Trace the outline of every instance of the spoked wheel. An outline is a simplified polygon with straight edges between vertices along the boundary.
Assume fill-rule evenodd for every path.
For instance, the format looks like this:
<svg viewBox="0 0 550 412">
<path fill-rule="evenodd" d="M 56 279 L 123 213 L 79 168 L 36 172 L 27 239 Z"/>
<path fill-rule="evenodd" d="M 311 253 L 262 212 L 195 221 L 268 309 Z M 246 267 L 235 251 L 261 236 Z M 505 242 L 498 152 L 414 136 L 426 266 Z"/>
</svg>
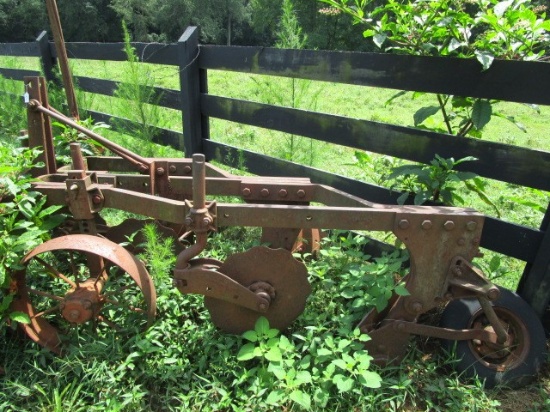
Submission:
<svg viewBox="0 0 550 412">
<path fill-rule="evenodd" d="M 156 310 L 156 294 L 153 282 L 143 264 L 124 248 L 106 239 L 89 235 L 77 234 L 56 238 L 42 244 L 29 253 L 22 261 L 26 268 L 16 275 L 17 295 L 12 308 L 29 315 L 30 324 L 21 324 L 28 336 L 41 345 L 57 353 L 62 353 L 64 340 L 69 339 L 85 325 L 91 325 L 99 334 L 104 327 L 124 331 L 136 330 L 136 327 L 147 327 L 153 322 Z"/>
<path fill-rule="evenodd" d="M 523 299 L 516 294 L 500 287 L 501 294 L 499 299 L 491 303 L 497 316 L 508 334 L 508 338 L 504 344 L 485 342 L 478 340 L 457 341 L 455 351 L 458 360 L 455 368 L 466 376 L 471 377 L 477 374 L 485 383 L 485 387 L 491 388 L 497 385 L 505 385 L 511 387 L 520 387 L 530 382 L 538 372 L 546 357 L 546 341 L 543 327 L 535 312 Z M 477 299 L 461 299 L 452 302 L 447 306 L 442 316 L 440 326 L 453 329 L 484 329 L 494 332 Z M 443 345 L 449 350 L 453 349 L 455 341 L 443 340 Z"/>
</svg>

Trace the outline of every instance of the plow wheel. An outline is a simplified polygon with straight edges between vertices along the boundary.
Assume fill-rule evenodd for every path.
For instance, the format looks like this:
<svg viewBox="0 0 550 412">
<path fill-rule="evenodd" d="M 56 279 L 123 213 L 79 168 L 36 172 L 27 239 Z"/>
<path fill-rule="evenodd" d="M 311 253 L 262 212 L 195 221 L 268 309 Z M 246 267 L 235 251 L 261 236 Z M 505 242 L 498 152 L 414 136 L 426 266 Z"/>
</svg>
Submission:
<svg viewBox="0 0 550 412">
<path fill-rule="evenodd" d="M 220 267 L 219 271 L 256 293 L 261 294 L 270 302 L 267 310 L 264 314 L 224 301 L 210 297 L 205 297 L 205 305 L 210 313 L 213 323 L 221 329 L 229 333 L 238 334 L 253 329 L 256 321 L 260 316 L 264 316 L 269 320 L 270 326 L 281 330 L 285 328 L 303 312 L 307 298 L 311 291 L 311 287 L 308 281 L 306 268 L 302 263 L 295 259 L 289 251 L 282 249 L 270 249 L 259 245 L 247 251 L 230 256 Z"/>
<path fill-rule="evenodd" d="M 92 325 L 98 334 L 102 333 L 101 325 L 120 331 L 134 330 L 138 327 L 147 327 L 153 322 L 156 310 L 156 294 L 152 280 L 142 263 L 122 247 L 106 239 L 89 235 L 77 234 L 56 238 L 42 244 L 29 253 L 22 261 L 26 268 L 16 275 L 17 294 L 12 306 L 13 310 L 21 311 L 29 316 L 30 323 L 21 325 L 29 337 L 41 345 L 57 353 L 61 353 L 63 349 L 63 341 L 78 333 L 78 327 L 85 324 Z"/>
<path fill-rule="evenodd" d="M 546 341 L 543 327 L 534 310 L 518 295 L 508 290 L 500 288 L 501 293 L 499 298 L 490 304 L 507 334 L 507 340 L 501 344 L 476 340 L 466 340 L 456 341 L 442 340 L 443 346 L 450 350 L 455 350 L 457 360 L 456 369 L 468 377 L 478 375 L 485 383 L 485 388 L 491 388 L 497 385 L 503 385 L 511 387 L 519 387 L 531 382 L 539 371 L 546 358 Z M 450 302 L 447 306 L 442 315 L 440 326 L 453 329 L 483 329 L 493 332 L 493 328 L 483 311 L 477 299 L 461 299 Z"/>
</svg>

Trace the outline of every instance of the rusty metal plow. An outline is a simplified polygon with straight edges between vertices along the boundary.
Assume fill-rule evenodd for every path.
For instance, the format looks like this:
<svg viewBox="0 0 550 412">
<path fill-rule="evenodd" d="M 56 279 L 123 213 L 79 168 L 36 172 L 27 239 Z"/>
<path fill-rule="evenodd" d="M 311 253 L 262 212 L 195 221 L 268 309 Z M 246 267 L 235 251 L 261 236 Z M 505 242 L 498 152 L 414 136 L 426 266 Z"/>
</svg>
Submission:
<svg viewBox="0 0 550 412">
<path fill-rule="evenodd" d="M 404 278 L 409 296 L 393 296 L 387 309 L 380 313 L 373 310 L 367 313 L 358 327 L 372 339 L 365 346 L 380 364 L 402 357 L 411 335 L 430 336 L 447 340 L 481 343 L 479 352 L 498 351 L 502 356 L 494 361 L 496 369 L 505 363 L 506 353 L 521 359 L 526 346 L 517 345 L 516 336 L 494 305 L 501 293 L 471 262 L 477 255 L 485 217 L 472 209 L 423 206 L 391 206 L 372 203 L 326 186 L 315 184 L 304 178 L 274 178 L 233 176 L 205 162 L 204 156 L 197 154 L 191 159 L 152 159 L 142 158 L 78 126 L 80 131 L 101 142 L 122 157 L 83 158 L 77 145 L 72 146 L 72 168 L 64 172 L 56 170 L 41 176 L 34 189 L 46 195 L 50 204 L 67 205 L 81 233 L 51 240 L 30 253 L 23 261 L 29 267 L 33 260 L 58 283 L 66 283 L 65 292 L 47 293 L 30 288 L 31 281 L 24 273 L 16 278 L 20 293 L 14 308 L 27 312 L 33 321 L 23 329 L 37 342 L 53 350 L 60 351 L 60 327 L 46 319 L 54 311 L 66 324 L 78 324 L 93 320 L 107 320 L 103 310 L 107 303 L 114 303 L 101 291 L 108 277 L 106 261 L 126 273 L 141 292 L 145 324 L 150 324 L 155 313 L 155 293 L 153 283 L 142 264 L 120 246 L 100 236 L 97 223 L 98 213 L 105 208 L 112 208 L 147 216 L 162 222 L 178 238 L 184 237 L 193 243 L 179 252 L 172 282 L 181 292 L 202 294 L 213 321 L 220 328 L 231 333 L 241 333 L 252 328 L 258 316 L 266 316 L 274 327 L 284 329 L 302 313 L 311 290 L 304 264 L 294 258 L 292 253 L 297 250 L 315 251 L 319 247 L 320 229 L 335 229 L 392 232 L 410 252 L 410 273 Z M 199 256 L 207 246 L 209 232 L 225 226 L 250 226 L 262 228 L 262 246 L 229 256 L 224 262 Z M 445 328 L 416 323 L 420 315 L 456 299 L 478 299 L 485 320 L 463 328 Z M 75 250 L 83 253 L 87 276 L 67 276 L 67 268 L 55 268 L 46 257 L 40 260 L 40 254 Z M 72 126 L 74 122 L 36 100 L 30 100 L 28 116 L 48 116 Z M 232 196 L 240 198 L 244 203 L 225 204 L 207 200 L 206 193 L 211 197 Z M 29 295 L 47 298 L 54 302 L 49 308 L 36 307 Z M 133 313 L 133 300 L 128 306 Z"/>
</svg>

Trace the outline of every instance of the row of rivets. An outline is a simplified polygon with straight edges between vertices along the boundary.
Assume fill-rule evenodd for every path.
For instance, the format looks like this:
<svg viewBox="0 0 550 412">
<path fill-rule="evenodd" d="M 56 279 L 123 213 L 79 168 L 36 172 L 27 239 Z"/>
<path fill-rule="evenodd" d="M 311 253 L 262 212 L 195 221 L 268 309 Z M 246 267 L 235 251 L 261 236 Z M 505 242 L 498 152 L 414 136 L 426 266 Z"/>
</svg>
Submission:
<svg viewBox="0 0 550 412">
<path fill-rule="evenodd" d="M 443 225 L 444 229 L 448 231 L 454 230 L 455 226 L 455 222 L 451 220 L 447 220 Z M 398 227 L 403 230 L 404 230 L 410 227 L 410 222 L 406 219 L 401 219 L 398 224 Z M 430 230 L 433 226 L 433 222 L 430 220 L 424 220 L 421 224 L 422 229 L 426 230 Z M 466 224 L 466 229 L 469 231 L 473 231 L 477 228 L 477 224 L 475 221 L 471 221 Z"/>
<path fill-rule="evenodd" d="M 282 198 L 286 198 L 288 195 L 288 191 L 285 189 L 280 189 L 278 192 L 278 196 Z M 260 195 L 263 197 L 269 197 L 270 193 L 269 189 L 265 188 L 264 188 L 260 190 Z M 304 190 L 300 189 L 296 191 L 296 196 L 299 198 L 303 198 L 306 196 L 306 192 Z M 251 196 L 252 192 L 250 188 L 245 188 L 242 191 L 242 195 L 245 197 Z"/>
</svg>

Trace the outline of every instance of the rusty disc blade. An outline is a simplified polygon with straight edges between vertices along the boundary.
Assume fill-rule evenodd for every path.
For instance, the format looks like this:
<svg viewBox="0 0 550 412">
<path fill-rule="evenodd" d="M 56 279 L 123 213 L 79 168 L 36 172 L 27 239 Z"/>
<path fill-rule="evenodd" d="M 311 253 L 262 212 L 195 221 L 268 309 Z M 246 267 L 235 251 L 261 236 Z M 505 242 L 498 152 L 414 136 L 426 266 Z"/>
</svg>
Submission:
<svg viewBox="0 0 550 412">
<path fill-rule="evenodd" d="M 289 251 L 282 249 L 272 249 L 262 246 L 257 246 L 245 252 L 231 255 L 218 270 L 246 287 L 262 282 L 267 283 L 274 288 L 275 294 L 266 313 L 261 313 L 221 300 L 205 296 L 205 305 L 210 313 L 213 323 L 221 329 L 229 333 L 238 334 L 253 329 L 256 321 L 261 316 L 265 316 L 269 321 L 271 327 L 283 330 L 303 312 L 307 298 L 311 292 L 311 287 L 308 281 L 307 270 L 304 264 L 295 259 Z"/>
</svg>

